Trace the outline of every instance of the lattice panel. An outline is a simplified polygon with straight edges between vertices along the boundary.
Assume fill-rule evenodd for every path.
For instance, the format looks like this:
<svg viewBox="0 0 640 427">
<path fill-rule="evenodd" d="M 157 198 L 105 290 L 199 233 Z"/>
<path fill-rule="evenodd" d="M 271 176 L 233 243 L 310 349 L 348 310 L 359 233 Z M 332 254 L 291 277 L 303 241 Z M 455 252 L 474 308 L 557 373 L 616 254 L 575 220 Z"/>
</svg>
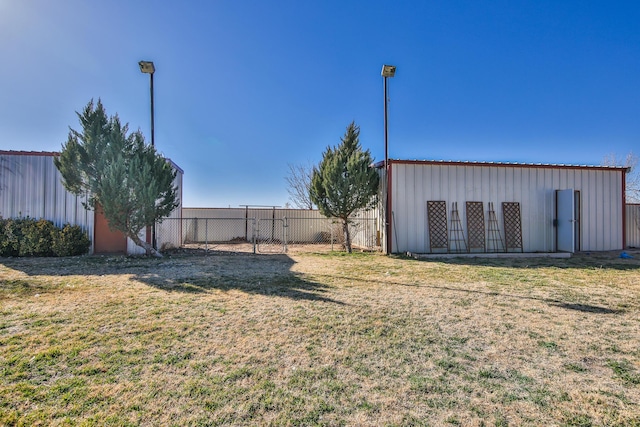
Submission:
<svg viewBox="0 0 640 427">
<path fill-rule="evenodd" d="M 483 202 L 466 202 L 466 216 L 468 240 L 468 244 L 469 250 L 478 249 L 485 250 L 485 220 Z"/>
<path fill-rule="evenodd" d="M 513 249 L 519 249 L 523 252 L 522 232 L 520 208 L 520 204 L 517 202 L 502 202 L 505 239 L 505 247 L 506 251 Z"/>
<path fill-rule="evenodd" d="M 445 201 L 427 201 L 428 223 L 429 233 L 430 249 L 431 253 L 435 249 L 444 249 L 448 251 L 448 238 L 447 215 L 447 207 Z"/>
</svg>

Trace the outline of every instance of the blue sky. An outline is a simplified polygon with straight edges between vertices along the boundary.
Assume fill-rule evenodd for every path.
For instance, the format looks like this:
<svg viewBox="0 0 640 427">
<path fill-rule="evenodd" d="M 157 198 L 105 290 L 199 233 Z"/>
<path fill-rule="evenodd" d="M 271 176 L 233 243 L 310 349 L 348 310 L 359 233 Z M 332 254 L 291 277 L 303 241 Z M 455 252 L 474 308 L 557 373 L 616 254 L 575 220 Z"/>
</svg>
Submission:
<svg viewBox="0 0 640 427">
<path fill-rule="evenodd" d="M 378 160 L 384 159 L 382 64 L 397 65 L 397 75 L 389 81 L 389 149 L 391 158 L 600 164 L 605 155 L 640 151 L 640 3 L 620 1 L 496 1 L 202 0 L 168 1 L 0 0 L 0 150 L 59 151 L 70 127 L 78 128 L 76 114 L 91 98 L 101 98 L 109 114 L 115 114 L 150 139 L 149 78 L 139 72 L 138 60 L 155 61 L 155 146 L 185 170 L 183 202 L 186 207 L 233 207 L 241 204 L 284 205 L 288 199 L 286 182 L 287 164 L 318 163 L 326 146 L 337 144 L 351 120 L 361 126 L 361 143 Z"/>
</svg>

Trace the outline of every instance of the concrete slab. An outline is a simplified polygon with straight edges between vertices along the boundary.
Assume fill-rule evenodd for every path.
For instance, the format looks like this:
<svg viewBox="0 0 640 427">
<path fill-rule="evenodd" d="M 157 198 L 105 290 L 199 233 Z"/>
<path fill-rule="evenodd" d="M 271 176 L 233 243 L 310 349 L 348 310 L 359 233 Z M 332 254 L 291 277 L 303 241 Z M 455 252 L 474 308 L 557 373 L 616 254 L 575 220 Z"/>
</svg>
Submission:
<svg viewBox="0 0 640 427">
<path fill-rule="evenodd" d="M 406 255 L 416 259 L 423 259 L 442 258 L 446 259 L 457 258 L 570 258 L 572 254 L 563 252 L 555 253 L 460 253 L 422 254 L 407 252 Z"/>
</svg>

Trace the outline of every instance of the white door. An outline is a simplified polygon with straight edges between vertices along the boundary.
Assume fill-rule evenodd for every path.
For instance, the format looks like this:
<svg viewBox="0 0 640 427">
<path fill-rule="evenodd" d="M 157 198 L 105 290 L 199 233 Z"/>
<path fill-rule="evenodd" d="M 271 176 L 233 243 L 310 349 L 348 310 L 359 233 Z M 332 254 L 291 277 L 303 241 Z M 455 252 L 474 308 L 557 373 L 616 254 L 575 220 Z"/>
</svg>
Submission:
<svg viewBox="0 0 640 427">
<path fill-rule="evenodd" d="M 557 214 L 557 251 L 575 253 L 575 206 L 574 189 L 569 189 L 565 190 L 556 190 Z"/>
</svg>

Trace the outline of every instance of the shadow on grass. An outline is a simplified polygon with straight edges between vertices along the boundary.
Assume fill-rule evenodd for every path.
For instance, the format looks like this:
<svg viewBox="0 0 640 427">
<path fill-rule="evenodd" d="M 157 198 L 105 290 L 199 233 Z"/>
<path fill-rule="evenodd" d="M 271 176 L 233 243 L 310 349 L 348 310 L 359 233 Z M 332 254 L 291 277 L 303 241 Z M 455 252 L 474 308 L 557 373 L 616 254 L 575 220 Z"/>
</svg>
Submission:
<svg viewBox="0 0 640 427">
<path fill-rule="evenodd" d="M 225 255 L 203 256 L 199 254 L 185 254 L 159 259 L 143 257 L 109 256 L 90 256 L 59 258 L 0 258 L 0 264 L 8 268 L 21 271 L 30 276 L 105 276 L 128 275 L 131 282 L 139 282 L 164 291 L 203 294 L 216 290 L 223 291 L 237 290 L 245 293 L 340 304 L 345 304 L 326 296 L 330 287 L 324 284 L 309 280 L 299 273 L 291 270 L 296 261 L 284 254 L 262 255 Z M 38 280 L 0 280 L 0 293 L 18 293 L 22 295 L 39 293 L 61 288 L 57 284 L 43 283 Z"/>
<path fill-rule="evenodd" d="M 364 282 L 369 283 L 373 282 L 386 285 L 403 286 L 407 287 L 426 288 L 437 290 L 451 292 L 457 292 L 463 294 L 473 294 L 492 297 L 504 297 L 516 299 L 529 300 L 542 302 L 555 307 L 597 314 L 619 314 L 624 313 L 624 310 L 611 309 L 606 307 L 564 302 L 557 299 L 504 293 L 493 291 L 481 291 L 469 289 L 450 287 L 450 286 L 426 284 L 412 284 L 385 280 L 367 279 L 345 276 L 328 276 L 333 280 L 338 279 L 351 282 Z"/>
<path fill-rule="evenodd" d="M 562 308 L 584 312 L 588 313 L 607 314 L 618 314 L 624 312 L 621 310 L 617 310 L 604 307 L 590 305 L 569 303 L 550 303 L 550 305 L 555 306 Z"/>
</svg>

